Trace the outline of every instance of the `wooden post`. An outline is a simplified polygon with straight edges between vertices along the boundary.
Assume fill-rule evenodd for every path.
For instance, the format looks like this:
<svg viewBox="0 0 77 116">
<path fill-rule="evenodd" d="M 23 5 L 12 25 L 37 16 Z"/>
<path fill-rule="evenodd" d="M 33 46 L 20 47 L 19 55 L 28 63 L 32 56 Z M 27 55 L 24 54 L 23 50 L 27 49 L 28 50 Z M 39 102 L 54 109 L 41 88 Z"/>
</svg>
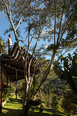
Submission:
<svg viewBox="0 0 77 116">
<path fill-rule="evenodd" d="M 17 98 L 17 69 L 16 71 L 16 100 Z"/>
<path fill-rule="evenodd" d="M 7 87 L 8 85 L 8 74 L 7 76 Z"/>
<path fill-rule="evenodd" d="M 10 92 L 12 92 L 12 82 L 10 80 Z"/>
<path fill-rule="evenodd" d="M 35 89 L 35 65 L 34 67 L 34 76 L 33 83 Z"/>
<path fill-rule="evenodd" d="M 2 113 L 2 73 L 1 64 L 1 60 L 0 62 L 0 113 Z"/>
</svg>

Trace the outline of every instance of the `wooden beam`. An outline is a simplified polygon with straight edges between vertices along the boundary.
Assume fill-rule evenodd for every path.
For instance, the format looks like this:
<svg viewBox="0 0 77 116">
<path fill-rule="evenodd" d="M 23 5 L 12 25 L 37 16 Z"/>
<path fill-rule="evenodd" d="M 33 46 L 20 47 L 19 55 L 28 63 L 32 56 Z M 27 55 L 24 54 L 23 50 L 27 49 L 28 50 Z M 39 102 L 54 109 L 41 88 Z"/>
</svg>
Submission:
<svg viewBox="0 0 77 116">
<path fill-rule="evenodd" d="M 18 74 L 20 75 L 17 74 L 18 77 L 23 76 L 25 75 L 23 74 Z M 15 77 L 17 76 L 15 75 L 11 75 L 13 74 L 7 76 L 12 77 L 10 76 Z"/>
<path fill-rule="evenodd" d="M 2 113 L 2 73 L 1 64 L 1 60 L 0 62 L 0 113 Z"/>
<path fill-rule="evenodd" d="M 7 73 L 3 67 L 1 66 L 3 72 L 7 75 Z"/>
<path fill-rule="evenodd" d="M 17 68 L 15 68 L 9 65 L 1 63 L 3 64 L 1 65 L 3 65 L 12 69 L 22 72 L 24 72 L 24 71 Z"/>
<path fill-rule="evenodd" d="M 35 66 L 34 68 L 34 72 L 33 83 L 35 89 Z"/>
</svg>

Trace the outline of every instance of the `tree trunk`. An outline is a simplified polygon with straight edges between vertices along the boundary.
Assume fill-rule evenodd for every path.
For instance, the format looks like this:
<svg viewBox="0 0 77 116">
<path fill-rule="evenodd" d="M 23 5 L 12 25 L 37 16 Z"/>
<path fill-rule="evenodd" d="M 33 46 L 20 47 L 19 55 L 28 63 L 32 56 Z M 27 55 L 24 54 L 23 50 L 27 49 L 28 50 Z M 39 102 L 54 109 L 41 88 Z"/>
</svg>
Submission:
<svg viewBox="0 0 77 116">
<path fill-rule="evenodd" d="M 71 116 L 69 112 L 67 115 L 67 116 Z"/>
<path fill-rule="evenodd" d="M 27 97 L 29 85 L 27 84 L 29 84 L 28 81 L 29 81 L 28 78 L 29 74 L 28 76 L 28 70 L 27 59 L 27 55 L 24 63 L 24 73 L 25 85 L 24 98 L 23 107 L 21 113 L 17 116 L 27 116 L 30 106 L 27 102 Z"/>
<path fill-rule="evenodd" d="M 18 116 L 27 116 L 28 114 L 28 112 L 31 106 L 27 103 L 23 108 L 21 112 Z"/>
<path fill-rule="evenodd" d="M 26 106 L 25 104 L 20 114 L 18 115 L 21 116 L 27 116 L 28 112 L 32 105 L 33 106 L 39 106 L 37 105 L 41 104 L 42 101 L 39 99 L 34 99 L 27 101 Z"/>
<path fill-rule="evenodd" d="M 24 70 L 25 84 L 25 90 L 24 103 L 23 108 L 20 114 L 18 115 L 21 116 L 27 116 L 28 112 L 30 108 L 30 107 L 34 105 L 35 107 L 35 105 L 34 101 L 30 100 L 31 101 L 27 101 L 27 97 L 29 97 L 27 95 L 28 91 L 27 87 L 28 85 L 27 81 L 28 83 L 27 76 L 27 72 L 26 72 L 28 67 L 27 66 L 27 62 L 26 64 L 27 60 L 26 59 L 25 64 Z M 51 68 L 52 70 L 52 65 L 55 58 L 56 53 L 56 49 L 53 53 L 52 57 L 51 62 L 44 75 L 44 77 L 40 83 L 40 85 L 38 87 L 36 92 L 34 92 L 34 97 L 36 95 L 39 90 L 41 86 L 44 82 L 48 75 L 50 71 Z"/>
</svg>

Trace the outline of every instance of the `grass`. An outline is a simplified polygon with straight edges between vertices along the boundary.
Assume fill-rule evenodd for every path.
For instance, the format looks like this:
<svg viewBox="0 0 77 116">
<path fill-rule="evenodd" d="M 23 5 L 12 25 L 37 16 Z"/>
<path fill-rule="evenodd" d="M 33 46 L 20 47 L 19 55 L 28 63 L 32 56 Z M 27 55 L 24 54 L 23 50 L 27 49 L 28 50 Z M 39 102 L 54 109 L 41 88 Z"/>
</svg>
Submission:
<svg viewBox="0 0 77 116">
<path fill-rule="evenodd" d="M 57 110 L 58 111 L 56 111 L 52 109 L 48 109 L 50 108 L 46 109 L 48 108 L 44 109 L 42 113 L 39 113 L 39 110 L 35 110 L 34 112 L 30 110 L 28 116 L 66 116 L 61 112 Z"/>
<path fill-rule="evenodd" d="M 0 116 L 18 116 L 18 115 L 20 112 L 22 108 L 22 102 L 20 98 L 19 97 L 16 101 L 15 96 L 13 96 L 9 101 L 9 102 L 4 105 L 2 110 L 2 114 L 0 114 Z M 35 109 L 34 111 L 30 110 L 28 114 L 28 116 L 66 116 L 61 112 L 57 110 L 58 111 L 56 111 L 52 109 L 47 108 L 45 109 L 44 109 L 42 113 L 40 113 L 38 112 L 40 111 Z"/>
<path fill-rule="evenodd" d="M 3 107 L 2 111 L 2 115 L 1 113 L 0 116 L 17 116 L 20 112 L 22 108 L 22 102 L 20 98 L 18 97 L 17 101 L 15 98 L 15 96 L 14 96 L 12 97 L 11 97 L 9 101 L 8 100 L 8 104 L 7 102 Z"/>
</svg>

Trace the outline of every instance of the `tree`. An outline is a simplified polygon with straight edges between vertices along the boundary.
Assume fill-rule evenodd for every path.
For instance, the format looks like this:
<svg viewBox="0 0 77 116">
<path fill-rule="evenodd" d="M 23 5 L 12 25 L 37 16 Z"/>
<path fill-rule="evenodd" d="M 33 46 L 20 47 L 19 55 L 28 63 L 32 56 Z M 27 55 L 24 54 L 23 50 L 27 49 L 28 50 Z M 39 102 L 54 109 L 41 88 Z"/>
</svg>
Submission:
<svg viewBox="0 0 77 116">
<path fill-rule="evenodd" d="M 5 47 L 6 48 L 4 40 L 0 37 L 0 54 L 5 53 L 6 53 Z"/>
<path fill-rule="evenodd" d="M 68 81 L 67 82 L 70 86 L 74 93 L 77 94 L 77 67 L 76 58 L 77 54 L 76 52 L 72 58 L 70 54 L 69 53 L 68 57 L 64 57 L 60 59 L 63 61 L 63 64 L 60 63 L 60 61 L 55 62 L 55 67 L 54 68 L 55 72 L 58 76 L 60 79 L 64 80 Z M 63 65 L 63 66 L 62 67 L 62 65 Z"/>
<path fill-rule="evenodd" d="M 77 58 L 77 53 L 75 52 L 72 57 L 69 53 L 67 57 L 61 57 L 62 65 L 59 60 L 57 63 L 56 61 L 54 69 L 56 73 L 61 80 L 66 80 L 69 85 L 71 89 L 71 91 L 68 91 L 70 92 L 64 94 L 64 98 L 62 102 L 62 107 L 67 115 L 70 116 L 71 114 L 75 114 L 76 110 L 77 102 L 76 103 L 77 99 L 76 100 L 77 92 L 77 63 L 76 62 Z"/>
<path fill-rule="evenodd" d="M 51 89 L 48 83 L 46 88 L 47 100 L 47 107 L 51 106 L 50 105 L 51 99 Z"/>
<path fill-rule="evenodd" d="M 68 115 L 66 116 L 71 116 L 71 114 L 75 114 L 76 112 L 77 101 L 76 103 L 77 100 L 76 95 L 72 92 L 71 91 L 69 92 L 64 94 L 64 96 L 62 100 L 62 104 L 61 105 L 64 110 L 64 112 Z"/>
<path fill-rule="evenodd" d="M 74 13 L 76 9 L 75 8 L 72 12 L 71 10 L 76 4 L 75 2 L 75 5 L 73 0 L 73 4 L 72 7 L 70 2 L 69 6 L 67 10 L 66 7 L 63 5 L 69 5 L 67 4 L 71 1 L 70 0 L 66 1 L 68 0 L 38 0 L 40 1 L 34 0 L 26 0 L 28 1 L 20 0 L 15 1 L 7 0 L 0 0 L 0 10 L 4 10 L 4 11 L 8 17 L 9 20 L 11 25 L 7 31 L 6 32 L 14 30 L 15 38 L 18 44 L 19 42 L 18 36 L 19 37 L 21 36 L 20 33 L 19 25 L 21 24 L 21 21 L 26 25 L 27 22 L 26 30 L 28 35 L 27 37 L 26 51 L 26 58 L 24 61 L 24 75 L 25 84 L 24 99 L 23 108 L 21 113 L 20 116 L 26 116 L 32 104 L 35 104 L 36 102 L 34 98 L 37 94 L 40 89 L 40 88 L 45 81 L 53 66 L 53 62 L 54 62 L 57 51 L 59 53 L 66 48 L 64 48 L 64 45 L 69 46 L 69 42 L 71 45 L 77 39 L 75 38 L 64 38 L 64 34 L 66 34 L 66 32 L 71 24 L 72 18 L 74 17 L 75 13 Z M 48 63 L 47 64 L 46 70 L 44 70 L 44 66 L 46 65 L 41 66 L 43 67 L 38 75 L 35 75 L 35 70 L 37 67 L 34 68 L 34 75 L 32 79 L 30 76 L 31 74 L 30 69 L 33 56 L 37 58 L 40 56 L 41 58 L 46 55 L 48 55 L 45 53 L 49 53 L 48 56 L 50 53 L 50 58 Z M 39 41 L 44 42 L 42 41 L 46 41 L 50 42 L 50 46 L 49 44 L 47 51 L 45 48 L 45 42 L 39 49 L 39 54 L 37 57 L 37 46 Z M 35 80 L 37 80 L 40 76 L 40 80 L 38 85 L 36 87 L 35 83 Z M 29 51 L 32 55 L 31 59 L 29 61 L 28 57 L 28 53 Z M 34 44 L 34 46 L 31 46 L 32 40 Z M 29 96 L 29 92 L 30 94 L 32 90 L 33 92 L 33 93 Z M 68 10 L 68 17 L 66 17 L 67 11 Z M 34 92 L 32 88 L 32 87 L 33 85 L 34 87 Z M 75 32 L 74 35 L 76 34 Z M 71 41 L 72 39 L 72 43 Z M 67 44 L 66 42 L 67 40 Z M 31 49 L 31 53 L 30 51 Z M 35 62 L 34 63 L 35 65 Z"/>
</svg>

